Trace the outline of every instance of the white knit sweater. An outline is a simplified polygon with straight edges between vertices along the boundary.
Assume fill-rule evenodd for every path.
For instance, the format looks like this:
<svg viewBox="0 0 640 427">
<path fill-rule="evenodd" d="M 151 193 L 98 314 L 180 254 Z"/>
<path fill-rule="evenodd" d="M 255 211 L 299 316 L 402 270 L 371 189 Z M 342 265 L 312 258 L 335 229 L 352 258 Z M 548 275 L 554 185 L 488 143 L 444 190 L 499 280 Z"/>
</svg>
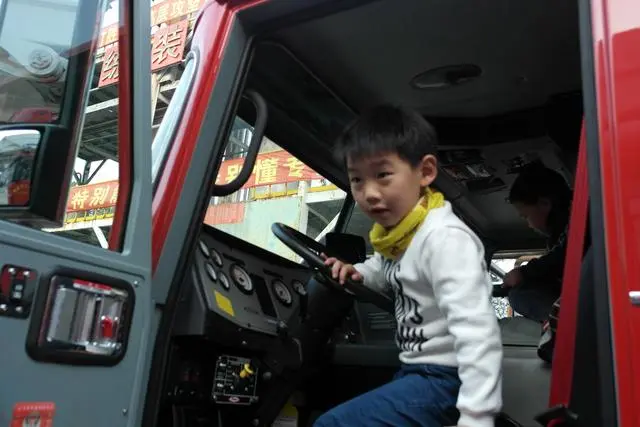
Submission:
<svg viewBox="0 0 640 427">
<path fill-rule="evenodd" d="M 495 414 L 501 410 L 502 402 L 502 348 L 500 331 L 494 309 L 490 301 L 491 283 L 484 258 L 484 248 L 478 237 L 453 212 L 450 204 L 445 201 L 445 206 L 431 211 L 415 235 L 405 253 L 396 261 L 388 260 L 377 254 L 355 267 L 363 276 L 365 285 L 383 291 L 390 286 L 394 290 L 397 327 L 396 339 L 399 349 L 401 362 L 409 364 L 432 364 L 457 367 L 462 384 L 456 405 L 461 414 L 458 427 L 493 427 Z"/>
</svg>

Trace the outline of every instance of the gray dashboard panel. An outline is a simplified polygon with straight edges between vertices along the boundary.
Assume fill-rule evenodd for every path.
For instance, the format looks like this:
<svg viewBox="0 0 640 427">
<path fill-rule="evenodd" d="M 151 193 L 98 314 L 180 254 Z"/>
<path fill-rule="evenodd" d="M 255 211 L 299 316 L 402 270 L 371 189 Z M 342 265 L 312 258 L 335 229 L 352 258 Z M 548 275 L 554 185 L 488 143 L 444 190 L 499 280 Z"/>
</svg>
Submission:
<svg viewBox="0 0 640 427">
<path fill-rule="evenodd" d="M 294 265 L 283 259 L 281 266 L 272 259 L 265 259 L 263 254 L 254 254 L 250 251 L 238 247 L 237 242 L 227 242 L 231 237 L 220 231 L 210 229 L 202 233 L 195 257 L 192 278 L 196 288 L 189 298 L 202 298 L 206 309 L 242 328 L 275 336 L 277 332 L 278 321 L 287 321 L 296 311 L 304 297 L 294 289 L 293 282 L 298 281 L 305 285 L 311 274 L 306 267 Z M 202 322 L 193 321 L 184 323 L 190 325 L 180 333 L 196 334 L 204 331 L 198 327 Z M 234 271 L 237 278 L 239 272 L 246 273 L 248 281 L 243 284 L 234 279 Z M 199 316 L 196 312 L 190 310 L 189 316 Z M 278 298 L 276 286 L 281 290 Z M 283 294 L 289 297 L 283 298 Z"/>
</svg>

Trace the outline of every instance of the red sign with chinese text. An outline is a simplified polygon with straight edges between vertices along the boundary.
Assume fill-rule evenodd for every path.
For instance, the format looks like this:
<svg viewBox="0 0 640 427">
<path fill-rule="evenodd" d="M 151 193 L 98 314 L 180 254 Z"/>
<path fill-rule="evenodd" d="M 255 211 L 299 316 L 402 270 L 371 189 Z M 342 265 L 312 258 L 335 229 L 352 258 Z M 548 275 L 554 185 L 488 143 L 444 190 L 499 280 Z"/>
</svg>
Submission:
<svg viewBox="0 0 640 427">
<path fill-rule="evenodd" d="M 98 48 L 117 42 L 119 36 L 118 32 L 118 28 L 119 24 L 112 24 L 112 25 L 105 27 L 102 31 L 99 38 L 98 43 Z"/>
<path fill-rule="evenodd" d="M 249 179 L 243 188 L 248 188 L 260 186 L 318 179 L 322 179 L 323 177 L 296 158 L 284 150 L 280 150 L 272 152 L 259 154 L 257 158 L 255 166 Z M 232 182 L 238 175 L 242 169 L 244 158 L 239 159 L 227 160 L 222 163 L 216 183 L 221 184 Z"/>
<path fill-rule="evenodd" d="M 53 427 L 53 419 L 55 412 L 55 404 L 52 402 L 21 402 L 14 405 L 13 414 L 10 426 L 13 427 Z"/>
<path fill-rule="evenodd" d="M 117 83 L 119 76 L 119 53 L 118 44 L 116 43 L 106 47 L 103 57 L 103 62 L 98 84 L 98 88 L 112 84 Z"/>
<path fill-rule="evenodd" d="M 209 206 L 205 216 L 204 223 L 213 226 L 213 225 L 241 223 L 244 219 L 245 209 L 245 203 L 224 203 L 226 204 L 213 205 Z"/>
<path fill-rule="evenodd" d="M 317 179 L 322 179 L 323 177 L 287 152 L 282 150 L 259 154 L 251 176 L 243 188 L 248 188 L 276 184 Z M 105 217 L 113 216 L 106 209 L 116 206 L 118 194 L 118 180 L 94 184 L 72 187 L 69 195 L 66 212 L 78 212 L 92 210 L 100 210 L 94 215 Z M 217 206 L 213 211 L 210 206 L 206 216 L 217 224 L 241 222 L 244 215 L 244 204 L 225 204 Z M 244 159 L 234 159 L 222 162 L 219 175 L 216 181 L 218 184 L 231 182 L 240 172 Z"/>
<path fill-rule="evenodd" d="M 69 195 L 66 212 L 74 212 L 111 207 L 116 205 L 119 185 L 118 181 L 111 181 L 95 184 L 72 187 Z"/>
<path fill-rule="evenodd" d="M 206 0 L 167 0 L 163 2 L 155 5 L 151 9 L 151 24 L 152 26 L 178 18 L 182 16 L 196 12 L 203 6 Z"/>
<path fill-rule="evenodd" d="M 153 72 L 164 67 L 180 62 L 183 56 L 188 28 L 188 20 L 184 20 L 180 22 L 159 30 L 152 37 L 152 62 L 151 66 Z M 113 43 L 105 48 L 102 67 L 98 84 L 98 88 L 112 84 L 117 83 L 119 76 L 119 56 L 118 43 Z"/>
<path fill-rule="evenodd" d="M 151 9 L 151 25 L 153 26 L 176 19 L 182 16 L 197 12 L 204 4 L 206 0 L 167 0 L 163 2 L 155 5 Z M 98 47 L 102 47 L 118 41 L 118 24 L 113 24 L 104 28 L 101 33 L 98 43 Z"/>
<path fill-rule="evenodd" d="M 183 56 L 188 28 L 188 21 L 184 20 L 159 30 L 154 34 L 152 39 L 151 62 L 151 67 L 152 71 L 156 71 L 164 67 L 180 62 Z"/>
</svg>

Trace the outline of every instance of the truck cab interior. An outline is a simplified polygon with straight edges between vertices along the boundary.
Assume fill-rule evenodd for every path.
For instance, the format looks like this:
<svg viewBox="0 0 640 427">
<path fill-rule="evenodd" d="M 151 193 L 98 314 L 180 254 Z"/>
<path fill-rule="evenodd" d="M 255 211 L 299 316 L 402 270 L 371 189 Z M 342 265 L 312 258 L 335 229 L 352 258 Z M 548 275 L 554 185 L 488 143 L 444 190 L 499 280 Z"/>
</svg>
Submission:
<svg viewBox="0 0 640 427">
<path fill-rule="evenodd" d="M 332 145 L 341 130 L 365 108 L 386 102 L 416 109 L 436 127 L 439 138 L 440 173 L 435 185 L 453 205 L 456 212 L 483 240 L 488 262 L 501 257 L 536 253 L 544 249 L 544 240 L 530 229 L 506 201 L 508 191 L 520 168 L 533 161 L 541 161 L 573 182 L 582 122 L 582 89 L 578 2 L 490 0 L 479 6 L 468 1 L 380 0 L 332 2 L 284 14 L 282 6 L 257 5 L 240 12 L 228 43 L 233 44 L 235 31 L 251 34 L 242 60 L 242 78 L 237 80 L 237 111 L 230 115 L 225 133 L 225 158 L 214 159 L 218 165 L 234 157 L 252 168 L 251 147 L 239 151 L 237 133 L 244 128 L 258 136 L 257 127 L 264 129 L 260 154 L 278 147 L 317 173 L 318 185 L 336 185 L 336 198 L 311 208 L 304 231 L 308 238 L 285 226 L 289 213 L 269 206 L 270 200 L 253 202 L 243 209 L 262 209 L 261 228 L 241 235 L 229 224 L 208 225 L 205 216 L 179 291 L 164 364 L 151 381 L 159 391 L 159 426 L 269 426 L 278 418 L 283 425 L 311 426 L 314 417 L 340 403 L 387 382 L 399 366 L 394 319 L 387 310 L 388 298 L 354 288 L 352 294 L 336 288 L 313 261 L 313 254 L 321 249 L 355 263 L 373 252 L 366 239 L 372 223 L 354 206 L 344 168 L 333 156 Z M 548 407 L 551 369 L 536 356 L 541 326 L 522 317 L 507 316 L 497 310 L 504 344 L 504 416 L 497 425 L 537 426 L 534 417 Z M 210 205 L 245 201 L 254 196 L 241 182 L 231 188 L 218 167 L 216 184 L 210 188 Z M 251 103 L 240 102 L 241 93 L 262 101 L 268 114 L 261 117 Z M 278 239 L 305 256 L 284 258 Z M 504 270 L 493 268 L 497 289 Z M 298 184 L 283 191 L 301 194 Z M 285 424 L 288 416 L 297 419 L 297 424 Z M 506 301 L 496 294 L 496 308 Z"/>
</svg>

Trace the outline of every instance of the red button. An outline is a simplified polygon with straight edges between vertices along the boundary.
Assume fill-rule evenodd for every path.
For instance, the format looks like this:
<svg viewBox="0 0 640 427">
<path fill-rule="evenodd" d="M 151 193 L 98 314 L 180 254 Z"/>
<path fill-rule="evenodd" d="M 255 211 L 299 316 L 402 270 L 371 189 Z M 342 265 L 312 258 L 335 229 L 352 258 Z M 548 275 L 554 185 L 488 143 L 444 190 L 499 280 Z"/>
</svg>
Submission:
<svg viewBox="0 0 640 427">
<path fill-rule="evenodd" d="M 101 334 L 103 339 L 113 339 L 114 335 L 114 323 L 115 323 L 111 317 L 107 316 L 103 316 L 100 321 Z"/>
</svg>

